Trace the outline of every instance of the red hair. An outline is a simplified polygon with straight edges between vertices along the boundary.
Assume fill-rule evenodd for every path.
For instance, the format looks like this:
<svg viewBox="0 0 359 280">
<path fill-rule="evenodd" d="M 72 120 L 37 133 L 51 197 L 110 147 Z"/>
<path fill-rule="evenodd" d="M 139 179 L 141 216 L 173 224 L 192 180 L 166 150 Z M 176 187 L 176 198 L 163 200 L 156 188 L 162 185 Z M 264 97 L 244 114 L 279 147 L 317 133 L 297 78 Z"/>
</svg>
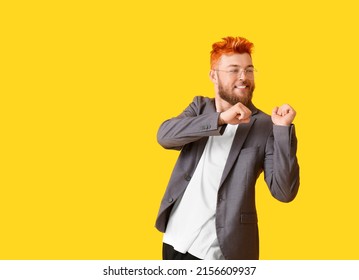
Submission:
<svg viewBox="0 0 359 280">
<path fill-rule="evenodd" d="M 229 36 L 221 39 L 224 41 L 217 42 L 212 45 L 212 49 L 210 59 L 211 69 L 213 69 L 214 65 L 219 61 L 220 57 L 224 54 L 243 53 L 247 53 L 251 55 L 253 47 L 254 47 L 253 43 L 242 37 L 233 37 Z"/>
</svg>

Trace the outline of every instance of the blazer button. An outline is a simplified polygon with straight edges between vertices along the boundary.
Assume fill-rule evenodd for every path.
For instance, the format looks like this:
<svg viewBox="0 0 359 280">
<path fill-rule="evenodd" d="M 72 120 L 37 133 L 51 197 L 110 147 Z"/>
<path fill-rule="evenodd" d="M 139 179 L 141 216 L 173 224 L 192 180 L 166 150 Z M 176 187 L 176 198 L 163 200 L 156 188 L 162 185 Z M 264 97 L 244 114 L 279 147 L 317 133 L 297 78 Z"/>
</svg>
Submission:
<svg viewBox="0 0 359 280">
<path fill-rule="evenodd" d="M 211 128 L 211 125 L 209 124 L 207 125 L 203 125 L 201 128 L 201 130 L 207 130 Z"/>
<path fill-rule="evenodd" d="M 191 180 L 191 176 L 187 173 L 187 175 L 186 173 L 184 177 L 186 181 L 190 181 Z"/>
<path fill-rule="evenodd" d="M 170 203 L 171 203 L 175 200 L 173 198 L 169 198 L 168 201 Z"/>
</svg>

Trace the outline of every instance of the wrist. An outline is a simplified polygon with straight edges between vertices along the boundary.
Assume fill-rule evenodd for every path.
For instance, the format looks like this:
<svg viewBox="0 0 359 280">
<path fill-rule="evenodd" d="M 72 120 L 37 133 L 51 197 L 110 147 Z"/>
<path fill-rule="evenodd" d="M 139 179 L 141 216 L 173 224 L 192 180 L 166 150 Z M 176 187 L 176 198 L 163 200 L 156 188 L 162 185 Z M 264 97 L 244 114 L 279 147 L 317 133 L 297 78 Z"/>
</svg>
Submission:
<svg viewBox="0 0 359 280">
<path fill-rule="evenodd" d="M 222 112 L 220 112 L 218 118 L 218 126 L 222 126 L 222 125 L 226 124 L 224 120 L 223 120 L 221 116 Z"/>
<path fill-rule="evenodd" d="M 273 123 L 273 125 L 277 126 L 281 126 L 288 127 L 292 125 L 293 124 L 285 124 Z"/>
</svg>

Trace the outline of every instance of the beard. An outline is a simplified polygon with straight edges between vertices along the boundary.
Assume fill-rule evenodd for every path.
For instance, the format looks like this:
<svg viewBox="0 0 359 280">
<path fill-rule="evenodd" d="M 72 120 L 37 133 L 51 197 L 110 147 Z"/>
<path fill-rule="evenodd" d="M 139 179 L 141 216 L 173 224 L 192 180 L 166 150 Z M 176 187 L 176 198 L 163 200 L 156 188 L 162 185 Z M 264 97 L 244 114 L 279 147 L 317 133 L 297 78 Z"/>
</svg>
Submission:
<svg viewBox="0 0 359 280">
<path fill-rule="evenodd" d="M 229 87 L 225 88 L 220 80 L 218 80 L 218 93 L 220 97 L 220 98 L 233 105 L 237 104 L 239 102 L 246 106 L 248 106 L 251 102 L 253 96 L 253 92 L 255 88 L 255 84 L 246 82 L 242 84 L 250 87 L 249 88 L 248 92 L 244 94 L 238 95 L 232 91 L 234 90 Z"/>
</svg>

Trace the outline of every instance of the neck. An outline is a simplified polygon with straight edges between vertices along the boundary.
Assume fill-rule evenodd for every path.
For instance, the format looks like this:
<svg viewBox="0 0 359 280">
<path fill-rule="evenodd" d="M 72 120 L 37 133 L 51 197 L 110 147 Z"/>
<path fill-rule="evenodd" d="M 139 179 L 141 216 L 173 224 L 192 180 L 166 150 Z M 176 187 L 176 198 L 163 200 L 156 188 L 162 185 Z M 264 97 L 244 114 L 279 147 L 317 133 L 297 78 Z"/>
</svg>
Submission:
<svg viewBox="0 0 359 280">
<path fill-rule="evenodd" d="M 215 104 L 217 112 L 223 112 L 227 110 L 232 107 L 232 105 L 226 101 L 219 97 L 218 93 L 216 93 L 215 98 Z"/>
</svg>

